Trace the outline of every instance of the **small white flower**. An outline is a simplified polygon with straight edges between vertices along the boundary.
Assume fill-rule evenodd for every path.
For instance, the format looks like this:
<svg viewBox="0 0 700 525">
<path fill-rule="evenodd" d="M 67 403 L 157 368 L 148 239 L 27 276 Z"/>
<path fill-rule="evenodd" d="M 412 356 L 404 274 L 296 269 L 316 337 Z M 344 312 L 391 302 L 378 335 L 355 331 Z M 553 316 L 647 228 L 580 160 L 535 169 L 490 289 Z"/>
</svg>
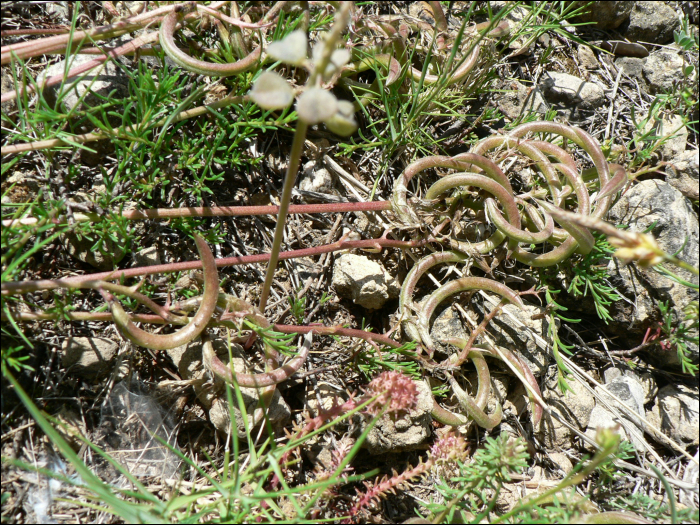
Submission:
<svg viewBox="0 0 700 525">
<path fill-rule="evenodd" d="M 301 30 L 296 30 L 291 33 L 281 40 L 273 42 L 267 47 L 267 54 L 276 60 L 293 65 L 302 65 L 306 59 L 307 53 L 307 40 L 306 33 Z"/>
<path fill-rule="evenodd" d="M 320 88 L 311 88 L 306 91 L 298 98 L 296 107 L 299 118 L 309 125 L 313 125 L 331 118 L 338 111 L 338 102 L 335 96 L 330 92 Z"/>
<path fill-rule="evenodd" d="M 269 110 L 282 109 L 290 106 L 294 98 L 294 92 L 290 85 L 280 76 L 272 72 L 263 72 L 256 81 L 249 95 L 252 100 L 264 109 Z"/>
</svg>

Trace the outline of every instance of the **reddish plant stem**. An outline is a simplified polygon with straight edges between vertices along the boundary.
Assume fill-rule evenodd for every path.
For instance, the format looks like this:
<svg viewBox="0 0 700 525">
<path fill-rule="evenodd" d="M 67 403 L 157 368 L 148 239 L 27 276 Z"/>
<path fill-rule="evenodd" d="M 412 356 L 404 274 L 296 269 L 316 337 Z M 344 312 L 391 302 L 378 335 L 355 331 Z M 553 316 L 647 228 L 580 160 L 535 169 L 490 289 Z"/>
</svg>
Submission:
<svg viewBox="0 0 700 525">
<path fill-rule="evenodd" d="M 305 334 L 313 331 L 319 335 L 336 335 L 348 337 L 356 337 L 364 340 L 382 344 L 394 348 L 398 348 L 402 345 L 383 334 L 377 334 L 358 329 L 345 328 L 341 326 L 327 326 L 317 325 L 305 326 L 293 325 L 273 324 L 273 329 L 282 333 L 294 333 Z"/>
<path fill-rule="evenodd" d="M 273 324 L 272 327 L 275 331 L 288 334 L 306 334 L 312 331 L 319 335 L 335 335 L 347 337 L 355 337 L 381 344 L 394 348 L 399 348 L 401 344 L 385 335 L 373 333 L 357 329 L 345 328 L 341 326 L 330 326 L 314 325 L 308 326 Z M 103 321 L 107 322 L 114 321 L 113 315 L 109 312 L 66 312 L 64 318 L 73 321 Z M 59 314 L 45 313 L 12 312 L 12 318 L 16 321 L 40 321 L 57 320 Z M 155 314 L 132 314 L 128 314 L 131 321 L 153 324 L 166 324 L 170 322 Z M 4 311 L 1 315 L 1 320 L 8 320 Z M 220 324 L 214 320 L 212 324 Z"/>
<path fill-rule="evenodd" d="M 1 295 L 11 295 L 36 291 L 60 288 L 73 288 L 75 284 L 92 280 L 111 280 L 163 273 L 202 269 L 202 260 L 157 265 L 83 275 L 63 279 L 9 282 L 1 283 Z M 288 259 L 313 256 L 340 250 L 369 248 L 378 249 L 391 247 L 405 249 L 423 246 L 429 240 L 411 241 L 403 241 L 381 238 L 356 241 L 341 240 L 327 245 L 310 248 L 280 252 L 279 259 Z M 269 254 L 252 255 L 223 258 L 215 260 L 217 268 L 236 265 L 266 262 L 269 258 Z"/>
<path fill-rule="evenodd" d="M 266 206 L 240 206 L 161 208 L 140 210 L 125 210 L 118 213 L 121 217 L 128 220 L 145 220 L 192 217 L 213 217 L 279 215 L 279 206 L 273 205 Z M 373 201 L 371 202 L 349 202 L 318 204 L 290 205 L 287 214 L 343 213 L 348 212 L 381 211 L 391 211 L 391 201 Z M 11 227 L 17 224 L 36 224 L 37 218 L 25 218 L 16 220 L 6 220 L 1 223 L 5 227 Z M 51 220 L 56 225 L 66 223 L 66 217 L 57 217 Z M 94 214 L 85 214 L 84 220 L 98 220 L 98 215 Z"/>
<path fill-rule="evenodd" d="M 211 217 L 253 215 L 277 215 L 279 211 L 279 206 L 270 205 L 268 206 L 239 206 L 217 207 L 192 207 L 173 209 L 166 208 L 162 209 L 132 210 L 123 211 L 121 215 L 125 218 L 131 220 L 139 220 L 178 217 Z M 374 201 L 372 202 L 351 202 L 320 204 L 290 205 L 287 213 L 292 214 L 336 213 L 354 211 L 387 211 L 391 209 L 391 201 Z"/>
<path fill-rule="evenodd" d="M 492 309 L 489 313 L 485 315 L 481 323 L 473 331 L 463 347 L 459 344 L 455 343 L 456 339 L 449 339 L 445 342 L 458 346 L 462 351 L 459 355 L 456 362 L 451 362 L 448 358 L 442 365 L 447 365 L 460 366 L 467 359 L 478 336 L 484 333 L 490 321 L 499 314 L 508 301 L 504 299 L 502 299 L 497 306 Z"/>
</svg>

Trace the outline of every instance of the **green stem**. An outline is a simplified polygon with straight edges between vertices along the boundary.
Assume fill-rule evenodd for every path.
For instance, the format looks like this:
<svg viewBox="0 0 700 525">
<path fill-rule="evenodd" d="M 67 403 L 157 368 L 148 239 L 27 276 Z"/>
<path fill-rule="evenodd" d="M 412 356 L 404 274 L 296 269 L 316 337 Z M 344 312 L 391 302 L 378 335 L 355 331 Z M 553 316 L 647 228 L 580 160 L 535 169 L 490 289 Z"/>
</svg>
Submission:
<svg viewBox="0 0 700 525">
<path fill-rule="evenodd" d="M 299 118 L 293 141 L 288 168 L 285 177 L 283 189 L 271 251 L 264 283 L 261 294 L 259 306 L 260 312 L 264 313 L 277 264 L 284 233 L 284 228 L 293 189 L 303 150 L 308 125 Z"/>
<path fill-rule="evenodd" d="M 617 448 L 619 440 L 615 440 L 614 443 L 610 443 L 596 454 L 594 458 L 578 473 L 571 472 L 561 483 L 533 499 L 516 506 L 507 513 L 496 518 L 491 523 L 500 523 L 505 521 L 516 513 L 521 512 L 526 508 L 531 508 L 547 500 L 553 495 L 571 486 L 577 485 L 583 482 L 588 475 L 592 472 L 610 456 Z"/>
</svg>

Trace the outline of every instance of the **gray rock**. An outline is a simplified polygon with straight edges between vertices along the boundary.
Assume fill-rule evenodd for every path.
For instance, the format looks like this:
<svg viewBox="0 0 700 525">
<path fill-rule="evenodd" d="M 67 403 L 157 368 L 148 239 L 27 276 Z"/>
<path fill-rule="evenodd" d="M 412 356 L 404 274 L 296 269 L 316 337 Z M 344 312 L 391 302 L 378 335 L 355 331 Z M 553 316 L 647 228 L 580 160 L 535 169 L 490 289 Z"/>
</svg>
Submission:
<svg viewBox="0 0 700 525">
<path fill-rule="evenodd" d="M 3 68 L 0 79 L 1 83 L 1 90 L 2 94 L 8 93 L 10 91 L 15 89 L 14 84 L 14 78 L 10 73 L 7 68 Z M 1 109 L 3 114 L 8 115 L 16 110 L 17 106 L 15 100 L 17 99 L 1 103 Z"/>
<path fill-rule="evenodd" d="M 636 80 L 640 85 L 645 86 L 646 84 L 646 79 L 643 72 L 643 69 L 646 62 L 646 59 L 634 57 L 620 57 L 615 59 L 614 63 L 617 68 L 621 68 L 625 74 L 631 78 Z"/>
<path fill-rule="evenodd" d="M 135 266 L 149 266 L 161 264 L 161 259 L 156 247 L 155 246 L 151 246 L 141 250 L 138 252 L 133 254 L 133 258 Z"/>
<path fill-rule="evenodd" d="M 658 93 L 671 91 L 674 82 L 682 78 L 682 72 L 684 65 L 684 59 L 676 52 L 669 49 L 662 49 L 651 54 L 645 60 L 643 68 L 643 74 L 648 84 L 649 93 L 653 95 Z"/>
<path fill-rule="evenodd" d="M 656 1 L 638 1 L 634 2 L 625 2 L 633 5 L 633 8 L 629 14 L 629 24 L 624 33 L 625 37 L 633 42 L 640 41 L 661 44 L 666 44 L 673 41 L 673 32 L 679 28 L 680 24 L 678 17 L 674 9 L 664 3 Z"/>
<path fill-rule="evenodd" d="M 436 317 L 431 328 L 430 334 L 433 340 L 436 344 L 436 348 L 446 353 L 451 353 L 446 344 L 441 342 L 448 338 L 454 338 L 469 339 L 469 334 L 458 312 L 452 307 L 448 307 L 441 312 Z M 469 313 L 474 315 L 472 320 L 475 324 L 478 322 L 475 314 L 470 309 Z"/>
<path fill-rule="evenodd" d="M 543 392 L 543 397 L 550 407 L 563 417 L 573 426 L 583 431 L 588 426 L 592 412 L 595 406 L 595 400 L 592 394 L 582 385 L 577 381 L 573 380 L 567 381 L 574 392 L 567 391 L 566 396 L 559 393 L 556 378 L 547 384 Z M 561 448 L 571 447 L 572 431 L 555 419 L 545 416 L 542 421 L 542 430 L 544 434 L 545 442 L 548 447 Z"/>
<path fill-rule="evenodd" d="M 700 451 L 696 451 L 694 457 L 695 461 L 688 461 L 682 480 L 692 486 L 698 486 L 700 479 L 700 469 L 698 465 L 698 460 L 700 455 Z M 699 498 L 698 491 L 694 491 L 681 489 L 679 492 L 679 502 L 684 505 L 698 510 Z"/>
<path fill-rule="evenodd" d="M 666 181 L 688 198 L 695 201 L 699 200 L 699 152 L 697 149 L 684 151 L 671 160 L 673 167 L 667 165 L 666 170 L 667 177 Z"/>
<path fill-rule="evenodd" d="M 215 379 L 213 388 L 203 382 L 194 384 L 195 393 L 208 412 L 211 422 L 220 433 L 227 434 L 231 429 L 231 415 L 233 412 L 238 438 L 244 438 L 246 434 L 244 422 L 237 402 L 233 407 L 229 406 L 223 380 Z M 181 377 L 186 380 L 207 379 L 211 375 L 205 370 L 202 360 L 202 341 L 198 340 L 168 351 L 178 367 Z M 269 420 L 275 430 L 281 430 L 289 421 L 291 417 L 291 410 L 280 394 L 278 389 L 276 389 L 267 412 Z M 252 417 L 259 405 L 260 394 L 256 388 L 240 388 L 246 410 L 246 414 L 250 426 Z M 247 363 L 246 354 L 240 345 L 232 344 L 231 351 L 235 373 L 256 373 L 260 371 L 251 371 Z M 227 342 L 216 338 L 213 342 L 214 351 L 224 364 L 229 364 L 229 356 Z"/>
<path fill-rule="evenodd" d="M 582 14 L 572 19 L 575 22 L 594 22 L 596 28 L 605 30 L 608 29 L 615 29 L 628 19 L 633 8 L 634 2 L 626 1 L 596 1 Z M 588 2 L 576 2 L 578 6 L 584 5 Z"/>
<path fill-rule="evenodd" d="M 605 101 L 605 97 L 603 89 L 597 84 L 590 82 L 586 82 L 579 78 L 565 73 L 551 72 L 547 72 L 541 78 L 539 86 L 548 101 L 562 103 L 569 106 L 574 106 L 580 109 L 594 109 L 602 105 Z"/>
<path fill-rule="evenodd" d="M 573 465 L 569 457 L 565 453 L 561 452 L 549 452 L 548 455 L 551 460 L 557 465 L 559 466 L 564 473 L 564 475 L 568 475 L 573 469 Z"/>
<path fill-rule="evenodd" d="M 615 395 L 637 414 L 644 415 L 644 387 L 636 378 L 629 375 L 617 377 L 605 386 L 609 391 Z M 598 428 L 611 428 L 616 427 L 618 423 L 612 413 L 601 403 L 597 403 L 591 414 L 586 434 L 594 439 Z M 628 436 L 622 425 L 619 432 L 623 438 L 627 439 L 640 451 L 644 450 L 643 442 L 633 434 Z M 643 433 L 644 427 L 641 418 L 627 417 L 623 411 L 621 413 L 626 422 L 638 428 L 639 434 Z M 613 406 L 619 409 L 621 405 L 606 394 L 600 387 L 595 390 Z"/>
<path fill-rule="evenodd" d="M 638 375 L 634 372 L 630 370 L 620 370 L 622 369 L 612 367 L 605 370 L 604 373 L 605 383 L 607 384 L 611 383 L 616 379 L 625 376 L 632 378 L 636 382 L 642 385 L 644 393 L 643 404 L 649 403 L 655 399 L 658 392 L 658 388 L 653 374 L 646 372 Z"/>
<path fill-rule="evenodd" d="M 60 99 L 68 111 L 73 110 L 82 96 L 88 93 L 82 102 L 85 106 L 92 107 L 105 103 L 101 97 L 124 98 L 128 96 L 128 77 L 117 64 L 111 61 L 106 61 L 84 74 L 73 77 L 62 83 L 47 87 L 44 91 L 44 96 L 50 105 L 55 106 Z M 56 75 L 64 75 L 66 65 L 64 60 L 50 66 L 37 77 L 37 84 L 41 87 L 44 80 Z M 68 67 L 70 69 L 95 59 L 94 55 L 74 55 Z M 118 118 L 118 123 L 122 120 Z"/>
<path fill-rule="evenodd" d="M 544 319 L 531 319 L 538 316 L 545 310 L 539 306 L 526 304 L 524 311 L 511 304 L 503 306 L 502 313 L 491 321 L 488 328 L 488 333 L 494 340 L 497 345 L 509 349 L 523 359 L 534 375 L 538 378 L 546 372 L 549 361 L 548 353 L 540 349 L 535 341 L 535 335 L 547 340 L 547 325 Z M 437 348 L 447 352 L 446 345 L 439 343 L 448 338 L 459 338 L 468 339 L 469 335 L 460 317 L 453 308 L 447 307 L 436 318 L 431 329 L 431 336 L 437 344 Z M 468 313 L 473 315 L 472 321 L 476 326 L 482 321 L 485 313 L 483 305 L 474 301 Z M 524 327 L 514 324 L 511 316 L 518 320 Z M 482 338 L 477 338 L 477 343 L 483 342 Z"/>
<path fill-rule="evenodd" d="M 500 111 L 511 120 L 515 120 L 521 116 L 527 115 L 531 113 L 537 113 L 542 114 L 546 113 L 548 106 L 543 97 L 541 92 L 538 87 L 529 88 L 517 81 L 513 81 L 504 86 L 505 91 L 497 96 L 497 104 Z"/>
<path fill-rule="evenodd" d="M 684 123 L 684 119 L 681 116 L 672 114 L 664 114 L 660 118 L 649 121 L 644 128 L 645 132 L 653 130 L 653 134 L 665 141 L 656 151 L 662 155 L 664 159 L 670 159 L 675 157 L 685 151 L 688 138 L 688 130 Z"/>
<path fill-rule="evenodd" d="M 92 337 L 69 337 L 63 341 L 61 352 L 61 361 L 63 366 L 67 368 L 72 367 L 71 372 L 83 377 L 91 378 L 107 371 L 118 350 L 118 345 L 113 341 L 108 339 Z"/>
<path fill-rule="evenodd" d="M 586 69 L 593 70 L 598 69 L 600 65 L 593 51 L 589 46 L 583 45 L 579 45 L 577 52 L 579 62 L 582 67 Z"/>
<path fill-rule="evenodd" d="M 659 390 L 658 397 L 661 419 L 661 430 L 667 435 L 673 439 L 684 444 L 697 446 L 699 442 L 699 418 L 700 404 L 698 394 L 698 387 L 690 388 L 682 384 L 666 386 Z"/>
<path fill-rule="evenodd" d="M 83 235 L 79 237 L 73 233 L 66 233 L 60 236 L 67 251 L 72 257 L 104 271 L 108 271 L 114 269 L 115 265 L 124 257 L 125 251 L 122 243 L 116 243 L 108 238 L 103 245 L 104 249 L 93 249 L 96 240 Z"/>
<path fill-rule="evenodd" d="M 62 21 L 70 19 L 70 2 L 66 1 L 58 1 L 46 5 L 45 9 L 46 15 L 52 15 Z"/>
<path fill-rule="evenodd" d="M 419 448 L 426 440 L 430 436 L 431 430 L 433 399 L 431 389 L 423 380 L 417 383 L 418 398 L 416 407 L 403 417 L 395 419 L 389 414 L 383 415 L 369 433 L 363 445 L 369 453 L 374 455 L 395 452 L 402 452 Z"/>
<path fill-rule="evenodd" d="M 665 182 L 657 180 L 647 180 L 639 183 L 621 197 L 609 212 L 608 219 L 612 224 L 628 224 L 631 231 L 640 232 L 652 228 L 650 232 L 664 250 L 697 267 L 699 258 L 699 231 L 698 218 L 689 203 L 680 192 Z M 650 268 L 643 268 L 633 263 L 624 267 L 616 258 L 608 264 L 610 283 L 631 302 L 619 301 L 612 305 L 610 329 L 622 336 L 627 344 L 638 344 L 647 328 L 656 326 L 660 318 L 657 302 L 665 301 L 678 312 L 679 318 L 683 318 L 682 309 L 692 301 L 698 299 L 698 292 L 676 282 Z M 675 367 L 679 364 L 676 350 L 656 351 L 647 355 L 660 366 Z M 684 270 L 672 268 L 676 274 L 691 282 L 698 283 L 697 277 Z M 698 362 L 698 345 L 689 345 L 692 361 Z"/>
<path fill-rule="evenodd" d="M 683 13 L 688 17 L 691 24 L 697 25 L 699 18 L 698 14 L 700 5 L 699 7 L 697 0 L 692 0 L 688 1 L 684 1 L 680 2 Z M 697 493 L 696 495 L 696 501 L 697 499 Z"/>
<path fill-rule="evenodd" d="M 331 192 L 333 184 L 333 180 L 329 171 L 321 164 L 311 161 L 304 166 L 303 174 L 300 183 L 299 188 L 304 191 L 309 191 L 321 193 L 327 193 Z"/>
<path fill-rule="evenodd" d="M 340 296 L 350 299 L 355 303 L 368 309 L 377 309 L 382 307 L 388 299 L 398 296 L 399 288 L 397 283 L 380 264 L 371 260 L 366 257 L 352 254 L 344 254 L 336 258 L 334 266 L 332 283 Z"/>
<path fill-rule="evenodd" d="M 305 405 L 308 409 L 311 417 L 317 417 L 321 413 L 319 409 L 328 410 L 332 408 L 334 404 L 341 404 L 347 400 L 347 396 L 344 390 L 339 389 L 330 384 L 319 382 L 313 390 L 308 391 L 305 397 Z"/>
<path fill-rule="evenodd" d="M 30 176 L 30 174 L 21 170 L 17 170 L 2 183 L 3 203 L 27 203 L 35 200 L 40 189 L 40 185 L 35 177 Z"/>
<path fill-rule="evenodd" d="M 491 321 L 488 331 L 490 335 L 494 337 L 496 344 L 511 350 L 521 358 L 536 377 L 542 376 L 546 371 L 550 361 L 548 352 L 541 349 L 536 343 L 534 334 L 548 341 L 548 324 L 546 319 L 536 319 L 544 313 L 544 308 L 536 305 L 526 304 L 523 310 L 512 304 L 508 304 L 503 307 L 502 313 Z M 514 327 L 510 315 L 521 322 L 525 327 Z"/>
</svg>

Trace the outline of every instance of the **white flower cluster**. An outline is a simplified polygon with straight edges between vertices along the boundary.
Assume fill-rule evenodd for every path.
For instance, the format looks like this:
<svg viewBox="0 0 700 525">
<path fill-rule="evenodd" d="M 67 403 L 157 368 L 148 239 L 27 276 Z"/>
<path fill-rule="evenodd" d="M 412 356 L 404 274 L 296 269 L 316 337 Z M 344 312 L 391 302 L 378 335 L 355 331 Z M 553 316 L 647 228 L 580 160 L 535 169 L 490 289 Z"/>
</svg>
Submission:
<svg viewBox="0 0 700 525">
<path fill-rule="evenodd" d="M 333 132 L 342 136 L 349 136 L 358 128 L 354 116 L 354 107 L 351 102 L 337 99 L 330 91 L 317 87 L 312 87 L 302 92 L 297 101 L 296 108 L 299 118 L 310 126 L 322 122 Z M 250 94 L 251 99 L 264 109 L 270 110 L 283 109 L 289 106 L 294 100 L 294 90 L 281 76 L 273 72 L 263 72 L 254 84 Z M 325 42 L 319 42 L 314 47 L 310 64 L 306 56 L 307 40 L 305 32 L 298 30 L 291 33 L 284 38 L 269 45 L 267 49 L 267 54 L 276 60 L 292 65 L 300 66 L 311 65 L 320 62 Z M 340 70 L 350 60 L 350 53 L 345 49 L 337 49 L 332 52 L 330 60 L 323 73 L 324 80 L 329 79 Z"/>
</svg>

